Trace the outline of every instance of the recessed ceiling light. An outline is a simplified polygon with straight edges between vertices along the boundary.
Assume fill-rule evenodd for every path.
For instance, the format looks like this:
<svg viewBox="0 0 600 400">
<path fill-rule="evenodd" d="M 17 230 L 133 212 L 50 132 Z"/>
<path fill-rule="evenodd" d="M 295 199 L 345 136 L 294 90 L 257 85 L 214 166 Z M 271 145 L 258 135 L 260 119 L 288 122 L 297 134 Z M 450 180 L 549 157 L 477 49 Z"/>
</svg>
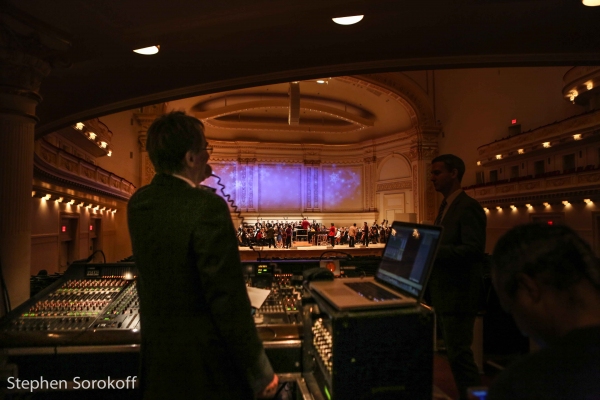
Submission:
<svg viewBox="0 0 600 400">
<path fill-rule="evenodd" d="M 332 20 L 336 23 L 342 25 L 350 25 L 355 24 L 359 22 L 363 19 L 364 15 L 357 15 L 355 16 L 351 16 L 332 18 Z"/>
<path fill-rule="evenodd" d="M 144 48 L 133 50 L 136 53 L 144 55 L 153 55 L 158 53 L 160 48 L 159 44 L 155 46 L 152 46 Z"/>
<path fill-rule="evenodd" d="M 317 80 L 316 83 L 320 84 L 324 84 L 326 82 L 323 80 Z"/>
<path fill-rule="evenodd" d="M 600 6 L 600 0 L 582 0 L 583 5 L 588 6 Z"/>
</svg>

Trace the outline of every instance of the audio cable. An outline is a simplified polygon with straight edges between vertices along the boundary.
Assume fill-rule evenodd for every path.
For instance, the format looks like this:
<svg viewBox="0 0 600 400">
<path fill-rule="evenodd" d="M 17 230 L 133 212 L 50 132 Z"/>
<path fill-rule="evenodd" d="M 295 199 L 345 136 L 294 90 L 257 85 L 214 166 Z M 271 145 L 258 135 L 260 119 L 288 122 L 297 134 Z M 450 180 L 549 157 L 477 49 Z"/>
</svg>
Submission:
<svg viewBox="0 0 600 400">
<path fill-rule="evenodd" d="M 249 224 L 245 222 L 245 219 L 238 207 L 235 203 L 230 194 L 225 192 L 226 186 L 222 183 L 222 179 L 217 175 L 211 172 L 210 176 L 215 178 L 217 182 L 216 182 L 223 197 L 230 206 L 233 211 L 241 221 L 242 227 L 246 228 L 250 226 Z M 258 257 L 257 261 L 261 261 L 262 259 L 260 251 L 254 248 L 250 241 L 248 241 L 249 248 L 258 253 Z M 243 230 L 241 234 L 244 234 Z"/>
</svg>

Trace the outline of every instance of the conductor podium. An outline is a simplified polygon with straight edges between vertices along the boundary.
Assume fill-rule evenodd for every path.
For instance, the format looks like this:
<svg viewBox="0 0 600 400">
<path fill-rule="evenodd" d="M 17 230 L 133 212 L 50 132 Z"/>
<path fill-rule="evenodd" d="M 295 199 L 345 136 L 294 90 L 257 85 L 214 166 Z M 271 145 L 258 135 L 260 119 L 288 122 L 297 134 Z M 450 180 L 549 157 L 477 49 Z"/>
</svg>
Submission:
<svg viewBox="0 0 600 400">
<path fill-rule="evenodd" d="M 372 310 L 366 311 L 337 311 L 322 298 L 313 292 L 314 303 L 303 306 L 304 314 L 304 357 L 305 371 L 311 371 L 324 398 L 332 400 L 345 399 L 382 399 L 406 400 L 431 398 L 433 381 L 433 346 L 434 316 L 431 310 L 420 305 L 410 307 Z"/>
</svg>

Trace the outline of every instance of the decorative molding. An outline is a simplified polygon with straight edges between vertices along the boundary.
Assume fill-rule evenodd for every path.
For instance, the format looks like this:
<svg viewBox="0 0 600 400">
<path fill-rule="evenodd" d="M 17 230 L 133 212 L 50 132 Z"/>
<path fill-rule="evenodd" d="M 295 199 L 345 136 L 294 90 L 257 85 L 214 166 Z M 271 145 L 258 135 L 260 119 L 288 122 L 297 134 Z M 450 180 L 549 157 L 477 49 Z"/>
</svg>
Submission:
<svg viewBox="0 0 600 400">
<path fill-rule="evenodd" d="M 147 135 L 145 134 L 138 136 L 139 147 L 139 151 L 142 152 L 146 152 Z"/>
<path fill-rule="evenodd" d="M 541 187 L 541 181 L 537 181 L 535 182 L 528 182 L 523 184 L 519 184 L 519 190 L 529 190 L 536 189 Z"/>
<path fill-rule="evenodd" d="M 413 126 L 422 125 L 435 125 L 435 121 L 429 99 L 422 89 L 403 74 L 395 73 L 378 73 L 372 74 L 338 77 L 340 81 L 363 86 L 371 90 L 375 90 L 383 93 L 392 98 L 404 107 L 410 116 Z"/>
<path fill-rule="evenodd" d="M 599 181 L 600 179 L 600 173 L 592 173 L 594 174 L 590 174 L 582 175 L 578 176 L 578 183 L 595 183 Z"/>
<path fill-rule="evenodd" d="M 436 195 L 434 187 L 431 183 L 426 186 L 426 193 L 425 202 L 426 200 L 427 213 L 426 220 L 430 221 L 434 221 L 436 217 L 437 212 L 435 202 Z M 431 176 L 431 164 L 427 162 L 426 166 L 426 170 L 424 178 Z"/>
<path fill-rule="evenodd" d="M 414 211 L 417 216 L 419 215 L 419 200 L 418 179 L 418 166 L 415 162 L 412 169 L 413 177 L 413 193 Z"/>
<path fill-rule="evenodd" d="M 100 192 L 106 195 L 114 197 L 121 200 L 128 200 L 134 192 L 136 188 L 133 184 L 125 179 L 64 151 L 56 147 L 44 140 L 39 140 L 35 142 L 34 165 L 34 177 L 45 177 L 41 180 L 48 178 L 77 187 L 86 188 L 92 191 Z"/>
<path fill-rule="evenodd" d="M 389 190 L 408 189 L 412 189 L 414 184 L 410 181 L 396 181 L 398 182 L 394 182 L 378 183 L 377 185 L 377 189 L 376 189 L 378 192 L 383 191 Z"/>
</svg>

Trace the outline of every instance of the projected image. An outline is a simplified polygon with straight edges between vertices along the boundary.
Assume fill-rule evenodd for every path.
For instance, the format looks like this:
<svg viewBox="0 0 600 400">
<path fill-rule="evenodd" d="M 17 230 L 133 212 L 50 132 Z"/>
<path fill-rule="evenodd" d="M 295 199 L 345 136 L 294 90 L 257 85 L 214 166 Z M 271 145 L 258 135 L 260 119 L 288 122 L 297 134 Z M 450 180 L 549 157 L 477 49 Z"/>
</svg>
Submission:
<svg viewBox="0 0 600 400">
<path fill-rule="evenodd" d="M 224 190 L 239 208 L 257 208 L 263 211 L 279 210 L 292 211 L 301 211 L 302 207 L 303 190 L 302 183 L 307 178 L 307 174 L 300 165 L 280 164 L 267 164 L 251 166 L 232 163 L 210 163 L 214 174 L 221 178 L 221 184 L 226 185 Z M 311 199 L 315 204 L 322 203 L 325 210 L 361 210 L 363 206 L 362 173 L 362 166 L 338 166 L 334 165 L 322 167 L 322 188 L 318 188 L 318 180 L 316 175 L 306 184 L 313 185 L 310 189 Z M 216 178 L 212 177 L 202 183 L 218 190 L 217 194 L 223 197 Z M 256 197 L 258 193 L 258 204 L 254 204 Z M 257 175 L 253 174 L 258 171 Z"/>
<path fill-rule="evenodd" d="M 259 168 L 259 210 L 301 210 L 301 196 L 302 192 L 301 179 L 301 174 L 302 170 L 300 166 L 286 165 L 279 164 L 275 165 L 261 165 Z"/>
<path fill-rule="evenodd" d="M 323 167 L 323 200 L 324 208 L 329 210 L 340 209 L 352 210 L 355 209 L 362 209 L 362 199 L 363 195 L 361 181 L 362 183 L 362 166 L 347 166 L 341 167 L 333 165 L 332 167 Z"/>
</svg>

